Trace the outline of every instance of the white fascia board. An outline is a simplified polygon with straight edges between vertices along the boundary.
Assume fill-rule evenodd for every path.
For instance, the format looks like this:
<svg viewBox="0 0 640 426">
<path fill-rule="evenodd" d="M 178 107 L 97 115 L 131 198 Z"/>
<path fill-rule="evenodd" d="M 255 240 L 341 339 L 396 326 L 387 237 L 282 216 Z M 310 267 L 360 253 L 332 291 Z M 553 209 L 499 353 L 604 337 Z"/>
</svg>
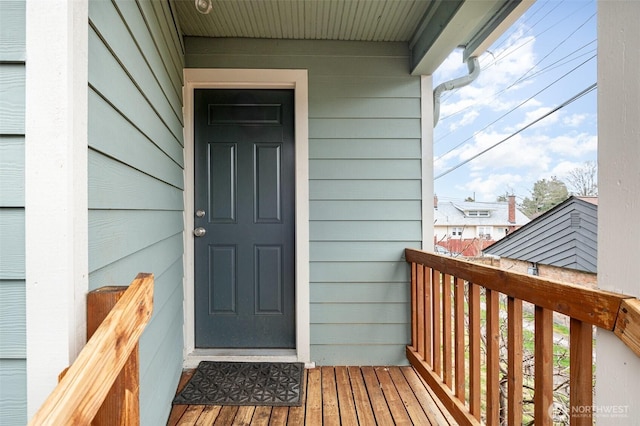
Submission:
<svg viewBox="0 0 640 426">
<path fill-rule="evenodd" d="M 84 0 L 26 0 L 26 39 L 25 186 L 26 321 L 27 371 L 27 411 L 30 418 L 56 386 L 58 374 L 72 363 L 85 343 L 86 327 L 86 293 L 88 289 L 88 192 L 87 154 L 88 134 L 88 2 Z"/>
<path fill-rule="evenodd" d="M 480 31 L 490 16 L 496 14 L 505 2 L 504 0 L 467 0 L 460 7 L 453 18 L 449 22 L 425 54 L 416 62 L 414 67 L 411 71 L 411 75 L 429 75 L 433 73 L 453 50 L 466 44 Z M 523 0 L 485 39 L 469 56 L 480 56 L 499 37 L 533 4 L 535 0 Z"/>
<path fill-rule="evenodd" d="M 488 10 L 492 10 L 502 0 L 480 1 L 471 1 L 467 0 L 462 4 L 453 17 L 425 53 L 419 60 L 414 61 L 415 65 L 411 72 L 412 75 L 431 75 L 440 65 L 452 51 L 471 38 L 473 31 L 481 25 Z"/>
<path fill-rule="evenodd" d="M 522 0 L 508 15 L 501 20 L 501 21 L 483 41 L 471 52 L 466 52 L 467 56 L 470 57 L 479 56 L 486 52 L 488 48 L 520 18 L 535 2 L 535 0 Z"/>
</svg>

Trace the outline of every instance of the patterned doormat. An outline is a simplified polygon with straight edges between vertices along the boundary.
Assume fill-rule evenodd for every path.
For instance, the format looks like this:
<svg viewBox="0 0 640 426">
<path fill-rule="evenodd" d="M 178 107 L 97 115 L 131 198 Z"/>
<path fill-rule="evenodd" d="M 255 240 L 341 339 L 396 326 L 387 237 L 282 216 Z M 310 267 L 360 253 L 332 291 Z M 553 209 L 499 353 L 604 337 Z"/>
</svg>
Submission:
<svg viewBox="0 0 640 426">
<path fill-rule="evenodd" d="M 178 395 L 173 399 L 173 404 L 194 405 L 238 405 L 301 406 L 301 385 L 303 377 L 304 367 L 303 363 L 255 363 L 233 362 L 218 362 L 202 361 L 189 381 Z"/>
</svg>

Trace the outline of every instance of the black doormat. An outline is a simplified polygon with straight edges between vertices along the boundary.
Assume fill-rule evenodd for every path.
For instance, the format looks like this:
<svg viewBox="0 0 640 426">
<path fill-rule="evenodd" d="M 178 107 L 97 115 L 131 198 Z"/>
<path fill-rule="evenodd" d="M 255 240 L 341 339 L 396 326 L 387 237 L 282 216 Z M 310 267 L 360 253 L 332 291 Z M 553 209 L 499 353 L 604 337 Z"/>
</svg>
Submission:
<svg viewBox="0 0 640 426">
<path fill-rule="evenodd" d="M 237 405 L 297 406 L 301 406 L 301 385 L 303 377 L 304 367 L 303 363 L 267 363 L 221 362 L 202 361 L 189 381 L 178 395 L 173 399 L 173 404 L 194 405 Z"/>
</svg>

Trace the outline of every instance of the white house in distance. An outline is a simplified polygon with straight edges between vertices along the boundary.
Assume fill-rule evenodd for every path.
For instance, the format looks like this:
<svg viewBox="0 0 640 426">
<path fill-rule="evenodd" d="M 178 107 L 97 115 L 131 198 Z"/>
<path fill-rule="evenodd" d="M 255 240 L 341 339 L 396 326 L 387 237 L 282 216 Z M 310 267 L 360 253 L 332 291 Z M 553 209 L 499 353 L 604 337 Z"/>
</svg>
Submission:
<svg viewBox="0 0 640 426">
<path fill-rule="evenodd" d="M 434 196 L 434 244 L 445 248 L 453 253 L 459 253 L 465 256 L 478 256 L 482 250 L 527 223 L 531 220 L 515 206 L 515 196 L 509 196 L 507 202 L 471 202 L 449 201 L 445 202 L 439 201 L 437 196 Z"/>
</svg>

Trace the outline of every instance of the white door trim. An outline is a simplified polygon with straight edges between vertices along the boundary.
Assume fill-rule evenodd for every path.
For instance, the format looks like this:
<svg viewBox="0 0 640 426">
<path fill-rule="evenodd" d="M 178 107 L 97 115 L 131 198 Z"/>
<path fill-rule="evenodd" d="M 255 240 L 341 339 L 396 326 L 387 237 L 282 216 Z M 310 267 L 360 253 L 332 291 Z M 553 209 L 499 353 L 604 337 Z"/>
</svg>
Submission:
<svg viewBox="0 0 640 426">
<path fill-rule="evenodd" d="M 307 70 L 226 69 L 185 69 L 183 95 L 184 117 L 185 165 L 184 216 L 185 229 L 184 236 L 184 267 L 185 271 L 184 290 L 184 368 L 192 368 L 202 360 L 281 361 L 297 361 L 310 365 L 309 260 L 309 215 L 308 120 L 308 81 Z M 195 349 L 194 304 L 194 238 L 192 232 L 194 225 L 194 175 L 193 94 L 195 88 L 221 88 L 266 89 L 288 88 L 294 89 L 295 109 L 295 156 L 296 240 L 296 285 L 296 349 L 291 351 L 275 350 L 211 350 Z"/>
</svg>

